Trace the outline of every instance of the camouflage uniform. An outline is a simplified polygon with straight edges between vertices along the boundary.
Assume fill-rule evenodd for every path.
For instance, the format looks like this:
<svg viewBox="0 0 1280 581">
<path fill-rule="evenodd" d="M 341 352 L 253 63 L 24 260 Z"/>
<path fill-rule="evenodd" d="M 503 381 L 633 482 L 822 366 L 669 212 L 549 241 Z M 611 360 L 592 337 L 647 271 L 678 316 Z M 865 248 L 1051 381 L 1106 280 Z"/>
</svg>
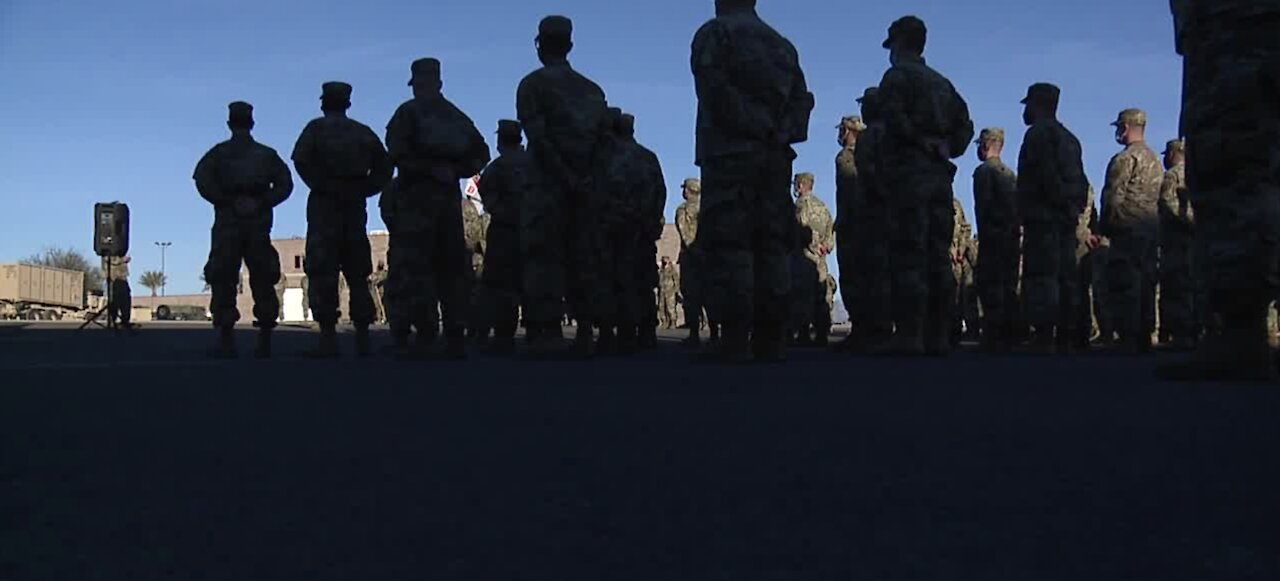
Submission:
<svg viewBox="0 0 1280 581">
<path fill-rule="evenodd" d="M 381 266 L 370 276 L 369 283 L 370 293 L 373 300 L 375 311 L 375 322 L 381 323 L 386 322 L 387 318 L 384 297 L 385 299 L 385 286 L 387 279 L 387 273 Z"/>
<path fill-rule="evenodd" d="M 624 347 L 634 342 L 633 338 L 643 339 L 647 347 L 656 344 L 654 333 L 657 324 L 654 291 L 658 285 L 657 272 L 653 265 L 657 264 L 657 243 L 663 228 L 663 212 L 666 202 L 666 185 L 659 160 L 653 152 L 636 142 L 634 135 L 634 117 L 624 113 L 617 119 L 615 149 L 603 181 L 600 194 L 611 199 L 603 213 L 596 214 L 607 218 L 600 224 L 602 231 L 613 230 L 599 239 L 618 245 L 617 259 L 609 263 L 601 263 L 603 272 L 612 273 L 617 306 L 605 312 L 614 316 L 620 339 Z M 617 227 L 609 227 L 609 222 L 617 222 Z"/>
<path fill-rule="evenodd" d="M 123 327 L 129 327 L 132 313 L 132 295 L 129 280 L 129 259 L 122 257 L 105 257 L 102 262 L 102 270 L 105 276 L 109 273 L 106 283 L 110 285 L 111 297 L 111 302 L 108 306 L 108 316 L 111 320 L 118 321 Z"/>
<path fill-rule="evenodd" d="M 644 224 L 646 200 L 651 198 L 648 169 L 633 139 L 621 135 L 622 111 L 612 107 L 604 119 L 604 131 L 608 135 L 598 154 L 602 160 L 595 178 L 596 187 L 586 214 L 594 217 L 588 246 L 592 272 L 596 273 L 598 284 L 590 288 L 588 299 L 594 322 L 600 326 L 602 341 L 610 340 L 615 328 L 620 334 L 637 327 L 639 306 L 635 301 L 639 281 L 634 279 L 642 240 L 652 233 Z"/>
<path fill-rule="evenodd" d="M 284 299 L 288 286 L 288 280 L 287 275 L 281 274 L 279 282 L 276 284 L 275 289 L 278 303 L 281 304 L 279 320 L 284 321 Z"/>
<path fill-rule="evenodd" d="M 486 264 L 482 277 L 486 324 L 494 328 L 497 339 L 504 340 L 514 336 L 516 330 L 523 283 L 521 233 L 523 205 L 528 198 L 538 198 L 540 185 L 538 170 L 531 156 L 521 146 L 500 150 L 500 156 L 486 167 L 479 181 L 479 193 L 491 219 L 486 235 Z M 500 145 L 505 139 L 519 144 L 521 129 L 517 121 L 505 120 L 499 122 Z"/>
<path fill-rule="evenodd" d="M 659 278 L 659 316 L 663 325 L 668 329 L 675 328 L 679 321 L 678 295 L 681 283 L 682 273 L 669 263 L 660 267 Z"/>
<path fill-rule="evenodd" d="M 797 197 L 794 210 L 796 222 L 796 243 L 792 261 L 791 332 L 800 334 L 801 342 L 807 342 L 812 328 L 821 340 L 826 335 L 820 323 L 825 320 L 829 332 L 830 316 L 820 317 L 821 305 L 825 304 L 825 280 L 829 273 L 826 256 L 834 246 L 834 221 L 826 205 L 813 192 L 802 192 Z M 813 175 L 802 174 L 796 177 L 797 185 L 803 179 L 809 179 L 812 186 Z"/>
<path fill-rule="evenodd" d="M 488 146 L 470 118 L 439 93 L 407 101 L 398 108 L 387 127 L 386 144 L 392 160 L 398 168 L 398 177 L 380 199 L 384 220 L 390 232 L 388 255 L 387 310 L 393 334 L 400 344 L 413 328 L 429 343 L 439 332 L 439 316 L 443 314 L 445 335 L 455 342 L 463 336 L 465 325 L 461 282 L 467 271 L 459 182 L 460 178 L 476 175 L 489 160 Z M 414 63 L 414 76 L 439 77 L 439 63 L 431 59 L 423 59 Z"/>
<path fill-rule="evenodd" d="M 256 324 L 261 329 L 268 330 L 276 327 L 280 306 L 273 287 L 281 278 L 281 266 L 278 254 L 270 242 L 274 208 L 285 201 L 293 191 L 292 173 L 275 150 L 257 142 L 247 133 L 235 133 L 232 138 L 213 147 L 197 164 L 193 177 L 200 195 L 215 207 L 215 220 L 212 228 L 210 254 L 204 270 L 205 280 L 212 292 L 210 307 L 215 328 L 229 328 L 239 320 L 240 314 L 236 308 L 236 292 L 242 263 L 248 267 Z M 231 104 L 231 117 L 251 117 L 251 108 L 246 104 Z M 244 212 L 237 208 L 237 199 L 249 198 L 257 202 L 251 212 Z"/>
<path fill-rule="evenodd" d="M 487 317 L 481 316 L 479 299 L 480 283 L 487 253 L 486 244 L 486 233 L 490 220 L 489 214 L 481 214 L 474 203 L 464 199 L 461 204 L 464 238 L 464 264 L 468 268 L 464 269 L 460 295 L 467 304 L 467 318 L 472 336 L 487 336 L 489 332 L 485 331 Z"/>
<path fill-rule="evenodd" d="M 703 246 L 698 243 L 698 230 L 701 201 L 701 181 L 694 179 L 686 179 L 682 187 L 686 194 L 686 200 L 676 209 L 675 220 L 677 229 L 681 242 L 681 247 L 678 262 L 680 266 L 680 285 L 679 290 L 683 300 L 684 319 L 692 334 L 697 332 L 704 322 L 702 317 L 704 305 L 702 300 L 703 286 L 703 274 L 706 267 Z"/>
<path fill-rule="evenodd" d="M 1060 345 L 1069 345 L 1077 320 L 1079 293 L 1076 228 L 1080 217 L 1086 208 L 1088 185 L 1084 172 L 1081 147 L 1077 138 L 1056 119 L 1045 119 L 1030 125 L 1024 138 L 1018 161 L 1018 207 L 1024 230 L 1022 294 L 1027 322 L 1037 327 L 1046 342 L 1053 339 L 1052 328 L 1061 329 L 1057 336 Z M 1036 84 L 1029 89 L 1027 99 L 1050 99 L 1056 104 L 1060 91 L 1048 84 Z"/>
<path fill-rule="evenodd" d="M 667 201 L 667 193 L 665 179 L 659 159 L 655 153 L 634 141 L 634 117 L 624 114 L 623 118 L 624 132 L 629 134 L 645 176 L 647 191 L 641 190 L 638 194 L 642 197 L 640 246 L 635 263 L 637 287 L 633 298 L 636 302 L 640 339 L 643 347 L 656 347 L 657 309 L 654 295 L 659 283 L 657 269 L 653 266 L 658 263 L 658 244 L 665 226 L 664 213 Z"/>
<path fill-rule="evenodd" d="M 1196 303 L 1199 292 L 1195 283 L 1193 252 L 1195 218 L 1186 183 L 1185 163 L 1179 162 L 1165 172 L 1161 188 L 1160 205 L 1160 308 L 1162 320 L 1161 332 L 1170 334 L 1179 339 L 1193 340 L 1199 333 L 1199 322 Z M 1179 139 L 1168 143 L 1166 152 L 1183 151 L 1183 144 Z"/>
<path fill-rule="evenodd" d="M 1090 247 L 1090 241 L 1098 227 L 1098 214 L 1095 208 L 1095 191 L 1090 185 L 1087 190 L 1086 205 L 1077 222 L 1076 232 L 1077 294 L 1077 308 L 1075 312 L 1075 324 L 1072 329 L 1075 346 L 1081 350 L 1087 349 L 1094 332 L 1101 329 L 1094 316 L 1096 310 L 1094 289 L 1096 285 L 1097 275 L 1095 271 L 1105 270 L 1106 262 L 1098 259 L 1094 249 Z"/>
<path fill-rule="evenodd" d="M 1155 326 L 1155 288 L 1157 280 L 1158 241 L 1159 229 L 1158 205 L 1164 172 L 1158 157 L 1144 141 L 1130 144 L 1112 159 L 1108 167 L 1100 223 L 1103 234 L 1111 240 L 1111 251 L 1107 266 L 1111 305 L 1122 336 L 1128 341 L 1149 341 Z M 1135 110 L 1121 112 L 1121 122 L 1146 126 L 1145 114 Z"/>
<path fill-rule="evenodd" d="M 336 325 L 338 319 L 339 299 L 339 270 L 343 274 L 350 292 L 349 315 L 356 327 L 366 327 L 374 321 L 375 309 L 367 281 L 373 270 L 371 251 L 367 231 L 367 198 L 378 194 L 391 179 L 392 167 L 383 144 L 369 127 L 347 117 L 342 112 L 327 112 L 325 116 L 311 121 L 299 137 L 293 151 L 292 158 L 300 176 L 310 189 L 307 206 L 308 231 L 307 235 L 305 269 L 311 285 L 309 292 L 315 320 L 323 327 Z M 351 92 L 350 85 L 331 83 L 324 86 L 326 98 L 348 102 Z"/>
<path fill-rule="evenodd" d="M 565 311 L 564 298 L 580 322 L 580 329 L 589 328 L 590 314 L 584 311 L 582 303 L 586 290 L 595 284 L 588 259 L 590 228 L 594 217 L 584 214 L 593 186 L 591 180 L 597 159 L 595 155 L 602 137 L 601 128 L 607 106 L 604 92 L 597 84 L 575 70 L 563 58 L 549 57 L 545 65 L 522 79 L 517 91 L 517 114 L 528 139 L 529 151 L 541 170 L 544 187 L 534 196 L 526 195 L 522 207 L 521 242 L 525 258 L 525 322 L 558 333 Z M 539 26 L 539 42 L 568 41 L 573 27 L 568 18 L 553 16 L 543 19 Z"/>
<path fill-rule="evenodd" d="M 725 325 L 721 354 L 745 358 L 748 332 L 753 329 L 757 358 L 775 360 L 782 357 L 783 333 L 788 317 L 786 301 L 791 285 L 788 256 L 793 233 L 788 185 L 795 153 L 790 145 L 805 141 L 813 102 L 794 46 L 758 17 L 753 7 L 742 5 L 717 7 L 718 15 L 698 29 L 692 44 L 691 66 L 699 99 L 696 138 L 696 162 L 702 171 L 703 197 L 699 217 L 700 243 L 706 251 L 705 298 L 709 318 Z"/>
<path fill-rule="evenodd" d="M 871 87 L 860 99 L 864 121 L 869 125 L 859 139 L 855 155 L 858 178 L 855 188 L 849 228 L 853 234 L 841 249 L 847 249 L 852 256 L 853 268 L 846 274 L 842 266 L 841 275 L 850 277 L 841 284 L 854 333 L 866 347 L 889 336 L 893 329 L 891 251 L 888 241 L 890 229 L 889 222 L 890 213 L 886 189 L 883 184 L 882 166 L 884 125 L 880 118 L 876 94 L 879 90 Z"/>
<path fill-rule="evenodd" d="M 954 233 L 953 180 L 957 167 L 948 160 L 962 156 L 974 136 L 967 105 L 949 80 L 928 66 L 922 56 L 902 53 L 880 82 L 878 100 L 883 109 L 886 130 L 882 169 L 891 211 L 893 260 L 894 310 L 898 339 L 889 350 L 915 354 L 920 348 L 942 354 L 949 348 L 956 287 L 949 250 Z M 924 24 L 911 16 L 894 22 L 886 48 L 901 35 L 924 32 Z"/>
<path fill-rule="evenodd" d="M 1019 309 L 1018 286 L 1019 279 L 1018 264 L 1021 252 L 1020 219 L 1018 211 L 1018 187 L 1017 174 L 998 157 L 990 157 L 975 170 L 973 177 L 973 189 L 979 244 L 983 252 L 976 268 L 977 287 L 980 295 L 985 327 L 983 331 L 993 340 L 1008 339 L 1013 332 Z M 1004 141 L 1004 131 L 1000 129 L 985 129 L 977 141 L 979 146 L 987 140 Z"/>
<path fill-rule="evenodd" d="M 953 342 L 957 342 L 964 327 L 964 309 L 966 298 L 966 277 L 972 278 L 972 265 L 969 261 L 971 256 L 972 232 L 972 226 L 969 222 L 963 207 L 958 199 L 953 197 L 953 213 L 955 222 L 950 250 L 955 287 L 955 294 L 952 314 L 953 318 L 952 328 L 953 332 Z"/>
<path fill-rule="evenodd" d="M 840 274 L 839 279 L 842 300 L 846 308 L 850 308 L 855 299 L 851 286 L 858 266 L 855 260 L 856 249 L 853 244 L 855 240 L 855 224 L 856 192 L 858 185 L 858 174 L 856 162 L 857 142 L 843 146 L 835 158 L 836 178 L 836 221 L 835 225 L 836 247 L 836 258 Z M 859 134 L 868 128 L 860 116 L 848 116 L 842 120 L 840 129 Z"/>
</svg>

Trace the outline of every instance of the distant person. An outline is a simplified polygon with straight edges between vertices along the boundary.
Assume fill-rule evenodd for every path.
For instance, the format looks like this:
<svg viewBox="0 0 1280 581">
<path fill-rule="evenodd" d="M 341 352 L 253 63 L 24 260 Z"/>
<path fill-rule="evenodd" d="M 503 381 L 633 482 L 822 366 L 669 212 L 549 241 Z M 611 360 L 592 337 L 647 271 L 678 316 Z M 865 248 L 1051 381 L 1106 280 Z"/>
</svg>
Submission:
<svg viewBox="0 0 1280 581">
<path fill-rule="evenodd" d="M 853 283 L 857 266 L 855 260 L 856 250 L 854 243 L 856 236 L 856 212 L 857 204 L 856 193 L 858 178 L 856 163 L 856 150 L 859 137 L 867 127 L 861 116 L 845 116 L 838 127 L 838 143 L 842 147 L 835 160 L 836 174 L 836 212 L 835 221 L 836 258 L 840 274 L 839 283 L 843 302 L 847 309 L 854 302 Z M 855 344 L 854 336 L 852 333 L 849 338 L 836 345 L 836 350 L 847 350 Z"/>
<path fill-rule="evenodd" d="M 684 321 L 688 329 L 688 336 L 684 341 L 685 346 L 694 348 L 701 347 L 701 328 L 704 321 L 702 316 L 704 305 L 702 297 L 704 282 L 703 278 L 706 267 L 706 255 L 702 245 L 698 243 L 698 229 L 701 204 L 701 179 L 689 178 L 682 183 L 682 197 L 684 201 L 677 207 L 675 214 L 676 227 L 681 246 L 678 258 L 680 266 L 680 293 L 683 298 Z"/>
<path fill-rule="evenodd" d="M 120 328 L 130 331 L 135 330 L 131 322 L 132 302 L 132 295 L 129 280 L 129 265 L 132 258 L 127 257 L 103 257 L 103 273 L 108 276 L 107 282 L 110 286 L 111 301 L 108 307 L 108 314 L 109 320 L 118 322 Z"/>
<path fill-rule="evenodd" d="M 1194 255 L 1195 231 L 1195 215 L 1186 181 L 1185 160 L 1185 143 L 1179 139 L 1168 141 L 1164 150 L 1163 163 L 1166 170 L 1162 181 L 1160 201 L 1160 291 L 1161 333 L 1169 332 L 1172 347 L 1178 350 L 1192 350 L 1198 343 L 1201 331 L 1200 312 L 1204 305 L 1198 303 L 1200 288 L 1196 275 L 1198 265 Z"/>
<path fill-rule="evenodd" d="M 390 180 L 393 169 L 385 147 L 371 128 L 348 117 L 346 113 L 351 106 L 352 86 L 342 82 L 329 82 L 322 85 L 321 106 L 323 116 L 310 122 L 299 137 L 292 156 L 299 175 L 310 189 L 307 206 L 308 225 L 305 270 L 312 284 L 309 290 L 314 317 L 321 330 L 319 345 L 307 355 L 316 358 L 333 358 L 339 355 L 336 333 L 339 304 L 339 271 L 348 283 L 350 316 L 356 332 L 356 353 L 363 358 L 371 353 L 369 327 L 376 319 L 376 308 L 367 282 L 373 271 L 370 245 L 367 230 L 367 199 L 380 193 Z"/>
<path fill-rule="evenodd" d="M 497 132 L 497 149 L 499 156 L 485 168 L 478 185 L 479 195 L 491 219 L 486 234 L 486 264 L 481 276 L 482 300 L 481 316 L 494 331 L 494 338 L 490 345 L 491 353 L 508 356 L 515 351 L 515 335 L 518 324 L 524 284 L 523 253 L 524 205 L 541 194 L 540 174 L 532 158 L 522 145 L 522 129 L 518 121 L 499 120 Z"/>
<path fill-rule="evenodd" d="M 1057 118 L 1061 89 L 1048 83 L 1038 83 L 1031 86 L 1022 102 L 1025 106 L 1023 118 L 1028 129 L 1024 137 L 1018 163 L 1018 207 L 1023 226 L 1023 297 L 1026 319 L 1033 328 L 1033 347 L 1040 352 L 1051 353 L 1057 350 L 1069 354 L 1078 318 L 1077 241 L 1076 231 L 1080 216 L 1087 207 L 1088 182 L 1083 169 L 1082 151 L 1079 141 Z"/>
<path fill-rule="evenodd" d="M 567 58 L 573 48 L 571 19 L 561 16 L 548 16 L 539 23 L 535 49 L 543 66 L 524 77 L 518 87 L 516 99 L 517 113 L 529 143 L 529 150 L 541 170 L 545 190 L 528 201 L 526 215 L 521 218 L 529 222 L 522 244 L 526 245 L 526 323 L 535 355 L 548 355 L 560 348 L 562 337 L 561 322 L 569 311 L 578 323 L 574 349 L 577 356 L 590 357 L 593 345 L 592 319 L 583 302 L 593 275 L 588 257 L 587 237 L 592 217 L 583 212 L 592 189 L 592 175 L 597 161 L 595 157 L 607 104 L 603 89 L 571 66 Z"/>
<path fill-rule="evenodd" d="M 973 191 L 979 243 L 983 254 L 976 267 L 976 280 L 983 312 L 982 346 L 985 351 L 1006 352 L 1014 342 L 1014 327 L 1018 310 L 1018 258 L 1021 252 L 1021 224 L 1018 212 L 1017 174 L 1001 159 L 1005 143 L 1005 131 L 1001 128 L 987 128 L 982 131 L 977 141 L 977 156 L 981 163 L 973 175 Z"/>
<path fill-rule="evenodd" d="M 488 146 L 470 118 L 442 95 L 441 63 L 432 57 L 415 61 L 411 66 L 413 98 L 400 106 L 387 126 L 386 145 L 399 174 L 391 187 L 393 195 L 383 195 L 382 208 L 390 232 L 387 304 L 394 346 L 400 357 L 425 356 L 439 337 L 441 316 L 446 340 L 446 356 L 452 359 L 465 358 L 465 298 L 461 294 L 461 282 L 467 268 L 459 180 L 479 173 L 490 160 Z M 417 346 L 409 345 L 410 334 L 417 330 Z"/>
<path fill-rule="evenodd" d="M 637 141 L 635 137 L 635 116 L 624 112 L 620 129 L 622 139 L 634 149 L 645 177 L 641 187 L 636 192 L 640 199 L 640 230 L 639 247 L 634 263 L 636 286 L 633 297 L 637 310 L 636 344 L 639 348 L 645 350 L 657 349 L 656 329 L 658 325 L 657 310 L 654 294 L 659 284 L 658 270 L 655 266 L 658 262 L 658 243 L 661 238 L 665 225 L 664 213 L 667 201 L 667 192 L 665 179 L 660 161 L 655 153 Z"/>
<path fill-rule="evenodd" d="M 680 316 L 679 311 L 679 300 L 682 272 L 677 270 L 669 256 L 663 256 L 658 270 L 659 274 L 658 310 L 661 322 L 666 329 L 675 329 L 678 325 Z"/>
<path fill-rule="evenodd" d="M 956 167 L 950 160 L 963 156 L 973 138 L 974 129 L 966 102 L 947 78 L 927 65 L 924 58 L 927 36 L 926 24 L 917 17 L 907 16 L 894 21 L 882 46 L 890 51 L 891 67 L 880 82 L 878 100 L 883 110 L 885 129 L 882 173 L 891 211 L 895 334 L 893 340 L 879 351 L 883 355 L 946 355 L 951 349 L 952 314 L 955 304 L 955 282 L 949 250 L 954 233 L 953 184 Z"/>
<path fill-rule="evenodd" d="M 280 312 L 278 319 L 279 322 L 285 322 L 285 316 L 284 299 L 288 286 L 288 276 L 282 273 L 279 282 L 275 285 L 275 289 L 278 303 L 281 305 Z"/>
<path fill-rule="evenodd" d="M 232 138 L 213 147 L 197 164 L 193 178 L 200 195 L 215 208 L 209 258 L 204 270 L 205 280 L 212 290 L 210 309 L 219 340 L 212 353 L 217 358 L 233 358 L 237 356 L 234 338 L 234 327 L 240 316 L 236 303 L 241 263 L 249 270 L 249 283 L 254 302 L 255 325 L 259 330 L 255 358 L 271 357 L 271 334 L 279 319 L 280 307 L 274 288 L 282 276 L 278 253 L 270 242 L 274 208 L 288 199 L 293 190 L 292 173 L 275 150 L 255 141 L 252 136 L 254 126 L 253 107 L 244 101 L 229 104 L 228 126 Z"/>
<path fill-rule="evenodd" d="M 790 292 L 789 254 L 794 218 L 788 186 L 796 153 L 790 146 L 806 141 L 814 99 L 809 91 L 794 45 L 757 16 L 755 0 L 716 0 L 716 16 L 701 27 L 693 39 L 691 64 L 698 101 L 695 161 L 702 171 L 703 200 L 698 237 L 706 252 L 705 299 L 709 317 L 723 325 L 723 338 L 708 355 L 708 361 L 740 363 L 752 360 L 776 362 L 785 360 L 785 329 L 788 319 L 787 298 Z"/>
<path fill-rule="evenodd" d="M 855 155 L 858 177 L 854 192 L 852 225 L 853 239 L 845 248 L 853 254 L 853 278 L 843 285 L 846 294 L 853 298 L 845 305 L 850 317 L 851 330 L 849 351 L 853 353 L 870 353 L 883 347 L 893 336 L 893 316 L 892 257 L 889 194 L 883 171 L 885 127 L 878 98 L 878 87 L 868 87 L 859 99 L 862 117 L 868 128 L 860 136 Z"/>
<path fill-rule="evenodd" d="M 385 263 L 379 262 L 370 277 L 369 283 L 371 296 L 373 300 L 375 309 L 375 321 L 378 323 L 385 323 L 387 319 L 384 299 L 387 276 Z"/>
<path fill-rule="evenodd" d="M 798 228 L 794 259 L 792 263 L 791 326 L 788 339 L 793 339 L 795 345 L 801 347 L 826 346 L 830 329 L 830 313 L 822 317 L 821 312 L 825 307 L 826 278 L 829 273 L 827 258 L 834 245 L 834 220 L 825 203 L 813 193 L 815 176 L 807 172 L 796 175 L 794 180 L 795 204 L 794 212 Z"/>
<path fill-rule="evenodd" d="M 1156 321 L 1156 297 L 1159 225 L 1159 200 L 1164 170 L 1159 158 L 1147 144 L 1145 138 L 1147 114 L 1139 109 L 1126 109 L 1120 113 L 1114 123 L 1116 141 L 1124 147 L 1110 162 L 1102 195 L 1103 206 L 1100 218 L 1102 234 L 1111 240 L 1110 258 L 1107 267 L 1112 313 L 1119 325 L 1118 329 L 1125 348 L 1136 353 L 1149 352 Z"/>
</svg>

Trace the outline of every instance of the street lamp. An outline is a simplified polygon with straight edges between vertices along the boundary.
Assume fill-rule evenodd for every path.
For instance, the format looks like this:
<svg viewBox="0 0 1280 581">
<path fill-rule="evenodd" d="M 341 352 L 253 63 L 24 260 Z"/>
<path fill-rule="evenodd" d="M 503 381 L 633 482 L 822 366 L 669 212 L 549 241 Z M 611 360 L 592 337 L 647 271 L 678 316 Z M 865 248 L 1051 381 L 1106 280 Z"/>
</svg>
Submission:
<svg viewBox="0 0 1280 581">
<path fill-rule="evenodd" d="M 154 242 L 155 245 L 160 248 L 162 259 L 162 267 L 161 271 L 162 277 L 162 288 L 161 297 L 166 296 L 167 279 L 165 263 L 165 255 L 168 247 L 172 246 L 172 242 Z"/>
</svg>

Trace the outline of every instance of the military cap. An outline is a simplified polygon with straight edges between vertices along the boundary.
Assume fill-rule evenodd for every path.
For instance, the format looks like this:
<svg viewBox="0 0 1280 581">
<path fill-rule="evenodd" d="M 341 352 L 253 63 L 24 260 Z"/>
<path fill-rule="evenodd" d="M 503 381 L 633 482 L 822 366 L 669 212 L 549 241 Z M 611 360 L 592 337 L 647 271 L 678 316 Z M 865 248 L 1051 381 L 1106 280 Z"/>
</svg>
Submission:
<svg viewBox="0 0 1280 581">
<path fill-rule="evenodd" d="M 1111 125 L 1116 126 L 1125 125 L 1146 127 L 1147 121 L 1147 116 L 1145 112 L 1139 109 L 1133 108 L 1122 110 L 1118 115 L 1116 120 Z"/>
<path fill-rule="evenodd" d="M 839 128 L 848 129 L 854 131 L 864 131 L 867 127 L 860 116 L 846 116 L 841 119 L 841 124 L 836 127 Z"/>
<path fill-rule="evenodd" d="M 806 172 L 802 172 L 795 175 L 795 182 L 802 182 L 815 183 L 816 178 L 813 173 Z"/>
<path fill-rule="evenodd" d="M 620 125 L 623 131 L 628 132 L 634 132 L 635 126 L 635 116 L 629 113 L 622 113 L 620 120 Z"/>
<path fill-rule="evenodd" d="M 623 112 L 621 108 L 617 107 L 608 107 L 606 111 L 606 115 L 608 120 L 615 123 L 621 119 Z"/>
<path fill-rule="evenodd" d="M 1059 102 L 1061 90 L 1055 85 L 1048 83 L 1036 83 L 1031 85 L 1028 89 L 1026 97 L 1020 103 L 1025 104 L 1031 101 L 1041 101 L 1055 105 Z"/>
<path fill-rule="evenodd" d="M 979 137 L 975 141 L 976 144 L 981 144 L 987 142 L 997 141 L 1003 143 L 1005 140 L 1005 130 L 1001 128 L 986 128 L 981 131 Z"/>
<path fill-rule="evenodd" d="M 682 188 L 687 189 L 692 192 L 697 193 L 701 193 L 701 183 L 700 179 L 696 178 L 686 178 L 682 184 Z"/>
<path fill-rule="evenodd" d="M 1164 153 L 1166 154 L 1173 153 L 1185 153 L 1185 141 L 1181 139 L 1168 140 Z"/>
<path fill-rule="evenodd" d="M 232 123 L 253 123 L 253 106 L 247 102 L 239 101 L 228 104 L 229 113 L 228 120 Z"/>
<path fill-rule="evenodd" d="M 352 96 L 353 88 L 350 84 L 343 82 L 332 81 L 334 82 L 327 82 L 322 85 L 322 94 L 321 99 L 328 101 L 344 101 L 349 102 Z"/>
<path fill-rule="evenodd" d="M 572 35 L 572 22 L 568 17 L 557 15 L 553 15 L 543 18 L 539 24 L 537 39 L 541 40 L 553 38 L 569 40 Z"/>
<path fill-rule="evenodd" d="M 441 64 L 439 60 L 434 58 L 423 58 L 414 61 L 411 66 L 411 78 L 408 83 L 411 87 L 415 78 L 439 79 L 441 72 Z"/>
<path fill-rule="evenodd" d="M 882 44 L 882 48 L 888 49 L 897 37 L 909 35 L 917 35 L 921 41 L 925 40 L 927 36 L 927 29 L 925 23 L 919 18 L 913 15 L 909 15 L 901 18 L 893 22 L 889 28 L 887 38 Z"/>
<path fill-rule="evenodd" d="M 498 122 L 497 134 L 501 136 L 520 136 L 522 132 L 522 127 L 518 121 L 514 120 L 503 119 Z"/>
<path fill-rule="evenodd" d="M 862 103 L 869 99 L 874 99 L 878 94 L 878 87 L 874 87 L 865 88 L 863 95 L 855 100 L 857 101 L 855 102 Z"/>
</svg>

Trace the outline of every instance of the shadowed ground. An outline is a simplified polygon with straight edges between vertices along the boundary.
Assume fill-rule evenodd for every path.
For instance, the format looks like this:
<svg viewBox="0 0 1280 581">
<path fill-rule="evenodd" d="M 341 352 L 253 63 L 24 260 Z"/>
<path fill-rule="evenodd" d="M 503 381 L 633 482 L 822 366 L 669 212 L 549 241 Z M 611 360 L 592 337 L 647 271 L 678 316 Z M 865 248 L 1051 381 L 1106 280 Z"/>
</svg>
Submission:
<svg viewBox="0 0 1280 581">
<path fill-rule="evenodd" d="M 945 360 L 857 359 L 797 351 L 788 366 L 694 367 L 674 344 L 636 359 L 546 363 L 475 358 L 463 363 L 399 363 L 383 360 L 314 363 L 289 357 L 310 345 L 309 332 L 282 331 L 275 361 L 206 362 L 207 327 L 151 324 L 138 336 L 115 339 L 102 330 L 77 335 L 60 326 L 0 327 L 0 580 L 189 580 L 580 579 L 603 580 L 838 579 L 1128 579 L 1280 579 L 1280 388 L 1159 384 L 1148 379 L 1157 360 L 1088 355 L 1069 359 L 961 355 Z M 246 329 L 240 345 L 247 354 L 252 337 Z"/>
</svg>

